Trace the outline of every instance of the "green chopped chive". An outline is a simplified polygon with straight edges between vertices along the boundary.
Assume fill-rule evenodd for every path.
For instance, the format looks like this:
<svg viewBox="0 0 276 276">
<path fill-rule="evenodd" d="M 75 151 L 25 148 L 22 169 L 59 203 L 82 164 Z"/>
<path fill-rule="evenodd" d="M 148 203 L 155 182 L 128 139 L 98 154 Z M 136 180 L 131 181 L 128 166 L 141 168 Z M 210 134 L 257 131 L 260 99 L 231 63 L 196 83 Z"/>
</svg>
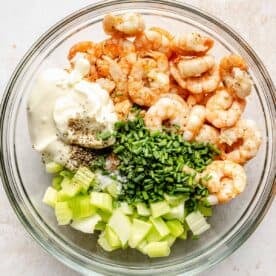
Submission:
<svg viewBox="0 0 276 276">
<path fill-rule="evenodd" d="M 207 197 L 208 193 L 207 188 L 199 184 L 203 181 L 194 180 L 197 172 L 201 172 L 214 158 L 219 152 L 214 145 L 206 143 L 189 142 L 182 139 L 184 138 L 176 132 L 171 133 L 165 128 L 165 132 L 156 131 L 151 132 L 145 127 L 143 119 L 139 115 L 132 120 L 116 123 L 114 136 L 116 140 L 113 150 L 117 157 L 120 163 L 118 167 L 119 173 L 126 178 L 126 185 L 123 185 L 122 192 L 118 199 L 124 200 L 131 204 L 135 202 L 144 202 L 149 203 L 164 199 L 162 194 L 166 193 L 171 195 L 183 193 L 189 198 L 194 200 L 189 200 L 188 205 L 191 211 L 196 210 L 198 205 L 197 201 L 201 200 Z M 192 174 L 183 171 L 184 164 L 196 172 Z"/>
</svg>

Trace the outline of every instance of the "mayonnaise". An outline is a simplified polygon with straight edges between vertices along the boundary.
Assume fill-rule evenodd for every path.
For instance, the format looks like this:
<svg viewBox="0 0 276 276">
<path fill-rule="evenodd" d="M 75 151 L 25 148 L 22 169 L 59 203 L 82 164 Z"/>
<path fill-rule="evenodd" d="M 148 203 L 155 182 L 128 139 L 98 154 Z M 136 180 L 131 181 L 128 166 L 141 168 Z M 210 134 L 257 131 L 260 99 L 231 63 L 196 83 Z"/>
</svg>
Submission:
<svg viewBox="0 0 276 276">
<path fill-rule="evenodd" d="M 35 149 L 43 154 L 44 159 L 54 161 L 72 167 L 68 162 L 70 163 L 71 144 L 92 148 L 100 148 L 105 147 L 113 143 L 113 138 L 106 141 L 98 139 L 97 134 L 104 131 L 113 131 L 113 127 L 117 119 L 113 103 L 107 92 L 97 84 L 83 80 L 83 77 L 88 74 L 90 68 L 90 64 L 83 54 L 77 54 L 74 59 L 74 70 L 70 73 L 64 70 L 54 68 L 45 70 L 39 77 L 33 89 L 30 93 L 27 106 L 28 116 L 29 130 L 33 145 Z"/>
</svg>

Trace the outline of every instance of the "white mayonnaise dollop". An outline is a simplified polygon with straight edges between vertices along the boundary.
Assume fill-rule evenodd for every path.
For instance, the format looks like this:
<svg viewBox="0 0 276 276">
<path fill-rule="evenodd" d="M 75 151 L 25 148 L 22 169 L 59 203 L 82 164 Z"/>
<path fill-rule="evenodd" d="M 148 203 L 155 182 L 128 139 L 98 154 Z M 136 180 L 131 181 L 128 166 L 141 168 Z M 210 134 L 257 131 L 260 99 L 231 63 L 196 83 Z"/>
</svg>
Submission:
<svg viewBox="0 0 276 276">
<path fill-rule="evenodd" d="M 34 148 L 43 154 L 45 159 L 49 159 L 66 165 L 70 160 L 71 143 L 72 144 L 90 148 L 102 148 L 108 146 L 114 142 L 112 138 L 105 140 L 99 139 L 99 134 L 106 131 L 112 132 L 114 124 L 117 120 L 117 116 L 115 112 L 113 103 L 109 96 L 108 92 L 100 87 L 97 83 L 92 83 L 82 79 L 88 74 L 90 67 L 89 62 L 83 54 L 77 54 L 73 60 L 75 69 L 70 72 L 60 69 L 53 68 L 45 70 L 39 77 L 28 99 L 28 115 L 29 129 Z"/>
</svg>

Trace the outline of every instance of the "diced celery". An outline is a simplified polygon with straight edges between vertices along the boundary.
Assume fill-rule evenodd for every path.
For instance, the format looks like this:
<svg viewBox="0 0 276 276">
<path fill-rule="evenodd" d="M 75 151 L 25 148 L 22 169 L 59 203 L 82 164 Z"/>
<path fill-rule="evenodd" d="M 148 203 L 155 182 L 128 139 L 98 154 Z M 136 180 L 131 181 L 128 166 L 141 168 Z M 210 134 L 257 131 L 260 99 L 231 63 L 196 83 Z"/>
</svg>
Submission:
<svg viewBox="0 0 276 276">
<path fill-rule="evenodd" d="M 97 212 L 101 217 L 103 222 L 104 221 L 106 223 L 108 222 L 111 216 L 111 213 L 109 212 L 107 212 L 103 210 L 98 209 Z"/>
<path fill-rule="evenodd" d="M 57 201 L 57 195 L 58 193 L 53 187 L 49 186 L 45 192 L 43 199 L 43 202 L 48 205 L 54 208 Z"/>
<path fill-rule="evenodd" d="M 169 255 L 170 253 L 170 248 L 167 241 L 162 241 L 158 242 L 152 242 L 146 245 L 144 249 L 144 250 L 150 258 L 156 257 L 165 257 Z"/>
<path fill-rule="evenodd" d="M 179 205 L 172 207 L 171 208 L 169 212 L 163 216 L 165 219 L 169 220 L 173 219 L 177 219 L 181 221 L 182 222 L 184 221 L 185 215 L 185 206 L 184 208 L 185 203 L 183 202 L 182 201 Z"/>
<path fill-rule="evenodd" d="M 187 234 L 188 232 L 185 228 L 184 231 L 182 234 L 183 235 L 181 235 L 177 238 L 184 240 L 188 239 L 187 238 Z"/>
<path fill-rule="evenodd" d="M 59 192 L 58 190 L 57 196 L 57 200 L 58 202 L 67 201 L 72 197 L 68 196 L 69 195 L 62 190 L 60 190 Z"/>
<path fill-rule="evenodd" d="M 105 236 L 105 232 L 103 231 L 99 236 L 97 243 L 98 241 L 98 243 L 105 251 L 110 252 L 118 248 L 115 247 L 112 247 L 107 240 Z"/>
<path fill-rule="evenodd" d="M 206 206 L 203 204 L 199 204 L 198 209 L 202 214 L 203 216 L 208 217 L 212 216 L 212 207 L 210 206 Z"/>
<path fill-rule="evenodd" d="M 94 214 L 93 216 L 82 219 L 75 220 L 71 223 L 71 227 L 82 232 L 87 233 L 94 233 L 95 227 L 97 224 L 101 219 L 101 218 L 98 214 Z"/>
<path fill-rule="evenodd" d="M 95 226 L 95 230 L 103 231 L 106 227 L 106 223 L 102 221 L 99 221 Z"/>
<path fill-rule="evenodd" d="M 114 181 L 114 182 L 106 187 L 106 191 L 114 198 L 117 198 L 120 192 L 119 188 L 118 187 L 118 183 Z"/>
<path fill-rule="evenodd" d="M 79 195 L 73 198 L 68 201 L 70 209 L 72 210 L 73 219 L 80 219 L 88 217 L 96 213 L 96 208 L 90 203 L 90 199 L 89 195 Z"/>
<path fill-rule="evenodd" d="M 148 242 L 152 242 L 159 241 L 163 238 L 162 237 L 157 231 L 155 227 L 152 227 L 149 232 L 147 236 L 146 235 L 146 239 Z"/>
<path fill-rule="evenodd" d="M 71 179 L 72 179 L 73 175 L 74 177 L 74 172 L 70 171 L 65 169 L 66 170 L 62 170 L 59 174 L 60 176 L 65 177 Z"/>
<path fill-rule="evenodd" d="M 91 204 L 98 208 L 103 210 L 105 211 L 112 212 L 112 198 L 109 194 L 100 192 L 91 192 L 90 198 Z"/>
<path fill-rule="evenodd" d="M 133 219 L 133 222 L 131 227 L 131 231 L 129 239 L 129 243 L 128 241 L 130 247 L 134 248 L 143 240 L 150 230 L 152 226 L 152 224 L 138 219 Z"/>
<path fill-rule="evenodd" d="M 129 217 L 126 216 L 123 212 L 118 209 L 113 212 L 108 224 L 110 225 L 110 226 L 118 236 L 122 244 L 122 246 L 125 246 L 129 239 L 131 230 L 131 223 Z"/>
<path fill-rule="evenodd" d="M 128 215 L 132 215 L 134 211 L 133 212 L 133 207 L 126 202 L 120 202 L 120 206 L 119 208 L 124 214 Z"/>
<path fill-rule="evenodd" d="M 58 191 L 61 190 L 61 183 L 63 179 L 63 177 L 58 175 L 58 176 L 53 177 L 52 182 L 52 187 Z"/>
<path fill-rule="evenodd" d="M 162 241 L 166 241 L 167 242 L 169 247 L 171 247 L 174 243 L 176 241 L 176 237 L 170 234 L 171 235 L 168 235 L 161 240 Z"/>
<path fill-rule="evenodd" d="M 60 184 L 62 190 L 65 185 L 65 187 L 71 184 L 71 179 L 67 177 L 63 177 L 63 178 Z"/>
<path fill-rule="evenodd" d="M 122 245 L 120 240 L 118 236 L 112 229 L 109 225 L 106 225 L 105 232 L 105 236 L 109 244 L 113 247 L 119 248 Z"/>
<path fill-rule="evenodd" d="M 169 212 L 170 212 L 170 208 L 167 202 L 165 201 L 159 201 L 161 202 L 151 203 L 150 206 L 151 213 L 153 218 L 156 218 L 166 214 Z"/>
<path fill-rule="evenodd" d="M 138 215 L 143 216 L 150 216 L 151 214 L 150 210 L 146 205 L 145 203 L 140 202 L 136 204 L 137 211 Z"/>
<path fill-rule="evenodd" d="M 78 194 L 81 190 L 81 186 L 78 183 L 72 182 L 70 178 L 65 177 L 62 181 L 61 184 L 62 190 L 66 196 L 67 194 L 68 196 L 69 197 L 73 197 Z"/>
<path fill-rule="evenodd" d="M 186 217 L 186 221 L 190 229 L 194 235 L 199 235 L 201 234 L 210 228 L 210 226 L 206 221 L 206 220 L 202 214 L 198 211 L 196 211 L 191 213 Z"/>
<path fill-rule="evenodd" d="M 146 240 L 142 240 L 138 245 L 138 246 L 135 248 L 141 252 L 141 253 L 146 255 L 147 254 L 144 249 L 147 244 L 148 244 Z"/>
<path fill-rule="evenodd" d="M 185 220 L 183 223 L 183 228 L 184 232 L 183 230 L 182 236 L 181 234 L 178 238 L 183 239 L 181 240 L 186 240 L 188 236 L 188 231 L 190 230 L 188 225 L 187 224 Z"/>
<path fill-rule="evenodd" d="M 77 185 L 80 186 L 82 191 L 85 192 L 87 191 L 95 177 L 94 173 L 89 169 L 86 167 L 80 167 L 75 174 L 72 179 L 72 183 Z"/>
<path fill-rule="evenodd" d="M 54 173 L 58 173 L 63 170 L 63 166 L 62 165 L 55 162 L 50 162 L 45 165 L 46 171 L 46 172 L 54 174 Z"/>
<path fill-rule="evenodd" d="M 55 214 L 59 225 L 64 225 L 69 224 L 72 218 L 72 212 L 69 206 L 68 202 L 57 202 L 55 206 Z"/>
<path fill-rule="evenodd" d="M 169 205 L 174 206 L 176 206 L 185 201 L 189 198 L 189 196 L 181 195 L 172 195 L 164 194 L 164 197 L 166 201 L 167 201 Z"/>
<path fill-rule="evenodd" d="M 173 237 L 178 237 L 183 234 L 184 230 L 184 228 L 180 221 L 175 219 L 176 220 L 173 220 L 167 221 L 167 226 L 169 227 L 171 235 L 175 236 Z"/>
<path fill-rule="evenodd" d="M 150 217 L 150 221 L 151 221 L 155 228 L 162 238 L 169 234 L 170 232 L 169 228 L 168 227 L 164 221 L 161 217 L 156 218 Z"/>
<path fill-rule="evenodd" d="M 134 210 L 132 215 L 131 216 L 132 219 L 136 218 L 145 219 L 143 218 L 147 219 L 147 218 L 140 215 L 138 213 L 136 210 Z"/>
</svg>

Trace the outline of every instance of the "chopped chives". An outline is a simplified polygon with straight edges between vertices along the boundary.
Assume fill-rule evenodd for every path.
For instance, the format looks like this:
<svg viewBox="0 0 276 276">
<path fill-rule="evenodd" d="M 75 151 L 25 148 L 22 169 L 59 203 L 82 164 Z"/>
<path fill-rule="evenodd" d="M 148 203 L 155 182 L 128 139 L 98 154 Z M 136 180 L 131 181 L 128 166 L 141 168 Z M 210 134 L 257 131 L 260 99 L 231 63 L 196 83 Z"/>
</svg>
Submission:
<svg viewBox="0 0 276 276">
<path fill-rule="evenodd" d="M 184 141 L 181 135 L 177 134 L 176 127 L 174 133 L 169 133 L 168 130 L 151 132 L 145 127 L 142 117 L 136 117 L 130 121 L 116 123 L 114 135 L 116 139 L 116 143 L 113 147 L 113 151 L 116 155 L 120 163 L 117 168 L 120 174 L 125 177 L 127 185 L 122 186 L 121 200 L 124 200 L 130 203 L 137 202 L 144 202 L 148 203 L 164 199 L 162 194 L 167 193 L 171 195 L 182 193 L 186 193 L 190 199 L 200 200 L 204 199 L 208 194 L 207 189 L 195 180 L 195 176 L 182 171 L 184 164 L 197 172 L 201 172 L 214 158 L 218 153 L 216 147 L 210 144 Z M 190 203 L 191 208 L 196 208 L 196 203 Z"/>
</svg>

